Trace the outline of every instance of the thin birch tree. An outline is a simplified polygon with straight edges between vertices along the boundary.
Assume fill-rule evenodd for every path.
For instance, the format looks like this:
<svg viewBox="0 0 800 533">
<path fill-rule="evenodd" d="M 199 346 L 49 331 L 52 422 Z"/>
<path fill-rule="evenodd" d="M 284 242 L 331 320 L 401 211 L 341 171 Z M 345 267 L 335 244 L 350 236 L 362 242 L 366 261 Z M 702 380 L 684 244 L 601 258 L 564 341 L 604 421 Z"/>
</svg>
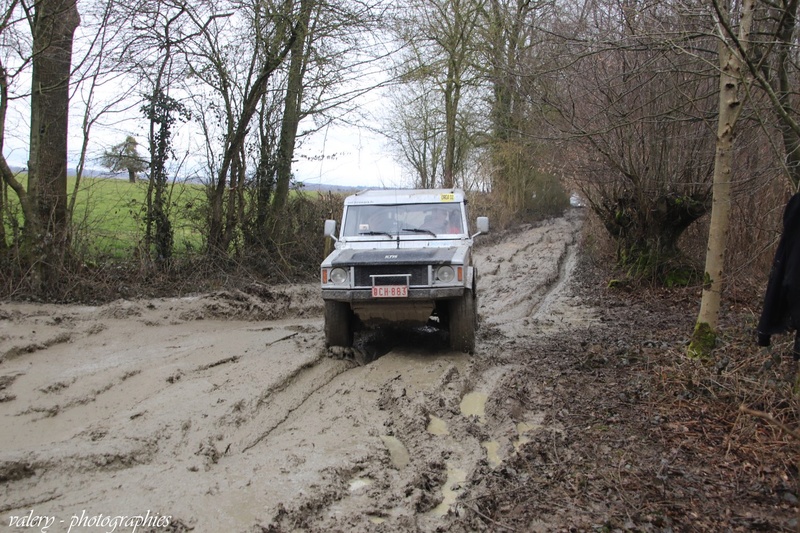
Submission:
<svg viewBox="0 0 800 533">
<path fill-rule="evenodd" d="M 744 86 L 747 82 L 744 76 L 744 56 L 747 52 L 756 0 L 743 0 L 738 6 L 734 0 L 713 1 L 719 40 L 719 110 L 712 191 L 713 195 L 701 306 L 688 351 L 690 357 L 709 358 L 716 342 L 721 296 L 724 286 L 724 261 L 730 224 L 732 169 L 734 160 L 733 151 L 738 119 L 743 109 Z M 734 17 L 738 17 L 738 36 L 731 32 Z"/>
</svg>

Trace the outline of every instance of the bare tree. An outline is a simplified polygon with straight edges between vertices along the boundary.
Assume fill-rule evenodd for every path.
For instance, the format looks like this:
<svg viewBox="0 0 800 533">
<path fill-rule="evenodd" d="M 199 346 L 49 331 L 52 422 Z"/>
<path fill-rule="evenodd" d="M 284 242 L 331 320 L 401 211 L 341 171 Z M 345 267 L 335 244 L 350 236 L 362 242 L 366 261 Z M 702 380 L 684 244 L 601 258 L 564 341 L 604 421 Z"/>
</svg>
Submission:
<svg viewBox="0 0 800 533">
<path fill-rule="evenodd" d="M 524 0 L 488 0 L 481 19 L 478 70 L 486 87 L 485 92 L 488 103 L 486 133 L 480 137 L 480 144 L 484 151 L 483 161 L 490 175 L 492 191 L 510 217 L 525 213 L 535 213 L 539 216 L 561 212 L 567 204 L 568 198 L 560 181 L 561 160 L 564 155 L 563 146 L 547 123 L 554 118 L 548 99 L 553 90 L 562 80 L 552 80 L 553 73 L 572 73 L 562 65 L 569 52 L 559 40 L 551 38 L 560 30 L 557 22 L 565 16 L 553 2 Z"/>
<path fill-rule="evenodd" d="M 730 222 L 732 171 L 734 160 L 733 147 L 744 102 L 743 93 L 747 93 L 750 80 L 747 74 L 745 61 L 750 45 L 750 34 L 757 0 L 744 0 L 738 7 L 738 12 L 730 2 L 714 0 L 713 4 L 717 20 L 719 39 L 719 108 L 713 188 L 713 200 L 706 258 L 703 292 L 699 314 L 688 350 L 690 357 L 709 358 L 716 341 L 721 298 L 724 285 L 724 263 Z M 738 33 L 732 33 L 735 27 L 738 19 Z"/>
<path fill-rule="evenodd" d="M 421 188 L 434 188 L 443 183 L 442 176 L 444 164 L 444 147 L 445 143 L 444 118 L 437 96 L 431 89 L 430 84 L 421 79 L 419 83 L 404 85 L 392 95 L 392 105 L 384 134 L 390 141 L 392 146 L 397 153 L 397 159 L 409 168 L 414 176 L 414 186 Z"/>
<path fill-rule="evenodd" d="M 315 29 L 312 25 L 312 20 L 314 25 L 318 24 L 319 4 L 311 0 L 300 0 L 295 32 L 295 37 L 290 50 L 282 119 L 277 151 L 275 192 L 273 198 L 273 207 L 276 212 L 281 212 L 287 203 L 291 175 L 291 171 L 299 124 L 302 117 L 302 103 L 305 72 L 309 64 L 309 53 L 308 49 L 314 36 Z M 312 11 L 318 15 L 312 19 Z"/>
<path fill-rule="evenodd" d="M 751 36 L 752 44 L 732 38 L 730 44 L 739 55 L 750 75 L 768 98 L 772 108 L 783 145 L 784 170 L 795 191 L 800 185 L 800 109 L 797 104 L 798 93 L 798 65 L 796 57 L 797 39 L 796 34 L 798 19 L 800 12 L 800 0 L 784 0 L 779 2 L 761 1 L 756 7 L 756 12 L 763 14 L 754 21 L 756 37 Z M 730 35 L 735 35 L 729 21 L 723 19 L 720 26 Z M 748 47 L 753 51 L 748 53 Z"/>
<path fill-rule="evenodd" d="M 5 151 L 7 136 L 7 117 L 11 103 L 15 97 L 12 87 L 29 65 L 32 58 L 31 50 L 30 35 L 20 30 L 20 16 L 24 15 L 20 2 L 16 0 L 6 5 L 0 21 L 0 39 L 2 39 L 2 54 L 0 58 L 0 168 L 5 190 L 7 186 L 15 193 L 19 201 L 24 220 L 31 223 L 24 223 L 22 236 L 26 249 L 33 248 L 37 235 L 37 215 L 35 207 L 35 199 L 28 191 L 9 165 L 5 157 Z M 9 248 L 3 227 L 3 240 L 0 250 L 5 251 Z M 4 202 L 0 209 L 5 209 L 8 202 Z"/>
<path fill-rule="evenodd" d="M 246 174 L 246 143 L 252 119 L 259 109 L 273 76 L 289 54 L 298 35 L 300 23 L 296 19 L 293 2 L 288 0 L 280 4 L 260 3 L 249 5 L 251 21 L 260 20 L 269 27 L 258 29 L 271 37 L 259 43 L 265 47 L 233 48 L 249 54 L 244 75 L 238 78 L 234 75 L 234 61 L 228 62 L 224 48 L 218 45 L 227 42 L 218 38 L 221 28 L 214 22 L 222 16 L 215 12 L 203 19 L 195 10 L 190 13 L 193 23 L 202 37 L 185 53 L 194 73 L 210 87 L 222 103 L 217 109 L 223 121 L 223 149 L 215 169 L 215 177 L 210 189 L 210 205 L 208 251 L 213 255 L 225 254 L 235 234 L 244 200 L 243 191 Z M 206 122 L 206 143 L 210 142 L 211 125 Z M 209 146 L 210 154 L 214 150 Z"/>
<path fill-rule="evenodd" d="M 98 88 L 121 75 L 118 65 L 110 59 L 121 40 L 117 38 L 122 25 L 118 19 L 114 19 L 114 0 L 87 4 L 81 25 L 86 31 L 73 33 L 72 39 L 78 42 L 71 54 L 71 74 L 57 90 L 68 91 L 69 112 L 84 107 L 81 126 L 82 140 L 75 172 L 74 186 L 65 205 L 66 234 L 59 237 L 66 249 L 72 246 L 74 220 L 73 213 L 89 148 L 91 128 L 104 116 L 121 109 L 130 110 L 131 104 L 120 104 L 131 92 L 132 85 L 118 82 L 118 87 L 106 99 L 98 99 Z M 2 68 L 2 143 L 5 147 L 5 127 L 9 104 L 15 104 L 17 114 L 24 106 L 33 104 L 36 96 L 27 88 L 23 91 L 20 82 L 28 72 L 35 58 L 32 47 L 33 34 L 22 31 L 25 21 L 30 22 L 29 28 L 36 27 L 36 6 L 28 6 L 26 2 L 11 2 L 3 16 L 5 21 L 0 29 L 3 53 Z M 42 189 L 43 169 L 37 155 L 32 154 L 29 160 L 40 167 L 27 187 L 17 180 L 4 160 L 4 182 L 14 190 L 20 202 L 25 219 L 23 251 L 35 250 L 37 236 L 54 234 L 41 231 L 38 216 L 33 214 L 37 200 L 33 192 Z M 77 12 L 71 14 L 69 5 L 58 6 L 51 16 L 59 20 L 47 31 L 51 31 L 77 17 Z M 53 214 L 60 219 L 62 198 Z M 45 122 L 58 114 L 45 110 Z M 61 45 L 44 41 L 41 46 L 49 51 L 52 44 Z M 60 191 L 65 186 L 66 169 L 62 183 L 55 186 Z M 59 65 L 63 68 L 65 60 L 59 59 Z M 43 130 L 54 131 L 45 124 Z M 60 104 L 66 104 L 62 95 Z"/>
<path fill-rule="evenodd" d="M 410 0 L 400 22 L 398 38 L 406 43 L 407 52 L 399 67 L 403 81 L 407 83 L 419 83 L 424 86 L 433 86 L 439 99 L 443 117 L 441 128 L 444 133 L 443 148 L 443 160 L 440 186 L 447 188 L 457 186 L 457 177 L 467 156 L 467 152 L 474 144 L 473 129 L 467 126 L 465 107 L 478 105 L 477 95 L 469 94 L 477 85 L 476 54 L 479 25 L 483 4 L 480 0 L 438 0 L 429 2 Z M 426 119 L 435 116 L 426 112 Z"/>
<path fill-rule="evenodd" d="M 591 205 L 617 244 L 618 260 L 633 276 L 645 276 L 667 282 L 685 283 L 691 274 L 677 247 L 678 239 L 689 226 L 709 210 L 713 161 L 713 125 L 716 79 L 709 47 L 714 41 L 706 33 L 705 17 L 687 16 L 671 4 L 607 3 L 601 0 L 585 3 L 583 11 L 563 13 L 559 20 L 549 22 L 550 42 L 559 52 L 557 63 L 540 72 L 539 105 L 531 107 L 550 122 L 563 147 L 558 164 L 581 186 Z"/>
<path fill-rule="evenodd" d="M 145 61 L 133 60 L 147 86 L 141 111 L 148 124 L 149 178 L 146 202 L 147 206 L 144 248 L 149 257 L 151 246 L 154 246 L 155 258 L 159 265 L 166 266 L 171 260 L 173 245 L 173 233 L 166 200 L 169 181 L 169 160 L 173 157 L 172 144 L 173 130 L 176 122 L 188 120 L 190 115 L 184 104 L 169 94 L 173 88 L 173 81 L 185 71 L 179 60 L 181 47 L 196 34 L 185 31 L 188 7 L 184 4 L 158 1 L 153 3 L 146 0 L 137 6 L 134 11 L 138 19 L 138 34 L 128 52 L 135 55 L 137 50 L 149 52 Z"/>
<path fill-rule="evenodd" d="M 182 99 L 184 95 L 177 80 L 184 80 L 189 74 L 188 65 L 182 60 L 185 47 L 202 34 L 194 26 L 190 15 L 192 7 L 180 1 L 162 0 L 141 0 L 132 4 L 117 4 L 129 26 L 124 38 L 124 48 L 119 54 L 119 68 L 124 69 L 136 82 L 141 95 L 139 111 L 146 122 L 149 159 L 147 163 L 149 178 L 146 197 L 145 230 L 141 248 L 146 259 L 154 258 L 161 267 L 169 265 L 173 249 L 173 232 L 169 210 L 170 183 L 178 171 L 174 161 L 173 137 L 177 125 L 190 119 L 190 113 Z"/>
<path fill-rule="evenodd" d="M 349 101 L 360 92 L 342 89 L 370 59 L 357 50 L 363 33 L 370 31 L 373 7 L 370 3 L 320 2 L 313 0 L 282 0 L 273 2 L 242 2 L 223 19 L 225 5 L 216 4 L 202 12 L 197 7 L 189 11 L 193 24 L 202 37 L 184 47 L 184 55 L 191 68 L 191 80 L 196 116 L 205 136 L 207 157 L 214 176 L 210 191 L 208 251 L 213 254 L 227 253 L 232 243 L 242 236 L 251 244 L 257 242 L 265 244 L 279 234 L 293 176 L 292 167 L 296 146 L 307 130 L 301 132 L 300 125 L 306 118 L 314 118 L 314 127 L 326 124 L 338 113 L 346 112 Z M 252 40 L 240 39 L 241 34 L 252 35 Z M 244 219 L 253 215 L 255 222 Z"/>
<path fill-rule="evenodd" d="M 80 191 L 87 158 L 91 158 L 90 143 L 96 140 L 93 136 L 95 125 L 114 121 L 111 117 L 128 117 L 134 113 L 139 101 L 134 95 L 136 87 L 126 68 L 122 68 L 118 58 L 125 46 L 124 29 L 126 20 L 118 8 L 116 0 L 104 0 L 99 2 L 87 4 L 82 16 L 82 26 L 84 36 L 73 73 L 74 92 L 70 102 L 73 109 L 82 109 L 82 118 L 80 130 L 81 144 L 75 171 L 75 179 L 70 198 L 68 211 L 74 238 L 76 228 L 75 205 Z M 146 165 L 146 161 L 142 159 L 138 166 Z"/>
<path fill-rule="evenodd" d="M 69 241 L 67 209 L 67 143 L 70 75 L 74 32 L 81 21 L 74 0 L 44 0 L 32 6 L 24 2 L 10 2 L 2 15 L 0 30 L 5 50 L 11 50 L 0 64 L 0 147 L 4 147 L 6 138 L 6 118 L 11 98 L 9 90 L 12 80 L 21 79 L 21 73 L 31 66 L 29 158 L 27 189 L 11 170 L 3 155 L 0 165 L 3 180 L 18 196 L 25 220 L 21 256 L 24 262 L 33 267 L 34 286 L 40 293 L 49 293 L 55 290 L 61 278 L 58 272 L 64 263 Z M 28 23 L 30 32 L 27 38 L 21 30 L 18 23 L 23 20 Z M 7 59 L 16 62 L 13 66 L 8 64 Z"/>
</svg>

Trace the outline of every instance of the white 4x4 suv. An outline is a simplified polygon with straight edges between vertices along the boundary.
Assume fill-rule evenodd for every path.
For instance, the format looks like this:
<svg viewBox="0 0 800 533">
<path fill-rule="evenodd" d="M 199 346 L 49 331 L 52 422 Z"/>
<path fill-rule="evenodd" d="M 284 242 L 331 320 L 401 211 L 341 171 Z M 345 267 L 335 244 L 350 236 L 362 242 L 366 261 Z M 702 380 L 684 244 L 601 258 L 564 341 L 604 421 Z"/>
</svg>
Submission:
<svg viewBox="0 0 800 533">
<path fill-rule="evenodd" d="M 456 189 L 424 189 L 420 190 L 372 190 L 346 197 L 339 236 L 335 237 L 336 220 L 325 221 L 325 235 L 335 239 L 335 250 L 321 263 L 321 285 L 325 308 L 325 333 L 327 346 L 352 347 L 354 328 L 360 324 L 369 326 L 387 323 L 412 326 L 438 323 L 449 330 L 450 344 L 453 349 L 470 353 L 474 351 L 477 322 L 477 272 L 472 263 L 472 238 L 489 230 L 488 218 L 477 218 L 477 234 L 469 234 L 466 200 L 463 191 Z"/>
</svg>

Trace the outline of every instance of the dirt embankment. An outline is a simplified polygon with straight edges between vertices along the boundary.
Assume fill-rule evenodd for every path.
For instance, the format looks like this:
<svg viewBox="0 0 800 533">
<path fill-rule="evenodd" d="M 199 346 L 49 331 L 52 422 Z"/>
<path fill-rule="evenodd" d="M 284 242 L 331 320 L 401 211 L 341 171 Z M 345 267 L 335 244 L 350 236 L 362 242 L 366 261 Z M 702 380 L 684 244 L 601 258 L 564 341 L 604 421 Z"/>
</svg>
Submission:
<svg viewBox="0 0 800 533">
<path fill-rule="evenodd" d="M 557 380 L 531 380 L 532 348 L 544 338 L 569 339 L 573 332 L 602 327 L 602 313 L 587 304 L 571 283 L 575 269 L 582 213 L 575 209 L 565 216 L 526 228 L 478 247 L 480 331 L 474 356 L 449 351 L 445 337 L 435 331 L 371 332 L 358 336 L 356 360 L 334 359 L 324 349 L 320 300 L 316 286 L 255 287 L 248 293 L 221 292 L 189 298 L 115 302 L 100 308 L 0 303 L 0 518 L 1 530 L 24 531 L 50 523 L 49 531 L 132 531 L 140 516 L 138 531 L 379 531 L 504 529 L 493 513 L 523 516 L 518 509 L 499 509 L 499 480 L 506 478 L 515 491 L 529 474 L 518 470 L 519 460 L 528 458 L 534 445 L 557 455 L 565 435 L 564 416 L 553 416 L 552 407 L 568 404 L 570 391 L 559 390 Z M 542 531 L 557 530 L 569 521 L 553 522 L 544 514 L 536 526 Z M 486 495 L 492 495 L 495 509 L 486 508 Z"/>
</svg>

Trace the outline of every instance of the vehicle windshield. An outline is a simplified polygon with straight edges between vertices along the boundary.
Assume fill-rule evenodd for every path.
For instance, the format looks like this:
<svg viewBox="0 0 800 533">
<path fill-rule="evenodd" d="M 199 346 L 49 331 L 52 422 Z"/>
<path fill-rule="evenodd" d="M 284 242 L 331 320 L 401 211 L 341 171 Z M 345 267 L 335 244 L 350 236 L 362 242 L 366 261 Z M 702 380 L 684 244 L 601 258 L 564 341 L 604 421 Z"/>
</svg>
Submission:
<svg viewBox="0 0 800 533">
<path fill-rule="evenodd" d="M 344 223 L 343 232 L 343 237 L 366 236 L 385 236 L 391 238 L 399 234 L 411 235 L 415 234 L 433 236 L 464 233 L 461 207 L 461 203 L 425 203 L 423 204 L 363 205 L 354 205 L 348 206 Z"/>
</svg>

